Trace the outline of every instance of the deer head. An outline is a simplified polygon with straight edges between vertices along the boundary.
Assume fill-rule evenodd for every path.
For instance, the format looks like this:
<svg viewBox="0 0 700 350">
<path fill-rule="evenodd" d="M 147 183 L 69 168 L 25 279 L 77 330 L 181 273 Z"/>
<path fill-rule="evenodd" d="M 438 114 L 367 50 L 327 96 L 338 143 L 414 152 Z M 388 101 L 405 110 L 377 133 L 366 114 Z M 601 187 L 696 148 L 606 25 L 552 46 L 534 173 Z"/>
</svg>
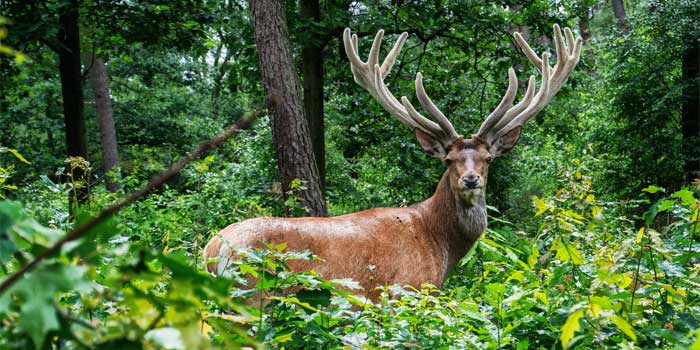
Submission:
<svg viewBox="0 0 700 350">
<path fill-rule="evenodd" d="M 426 153 L 443 161 L 446 166 L 450 186 L 466 207 L 476 206 L 483 202 L 489 166 L 492 160 L 508 152 L 518 143 L 523 126 L 530 118 L 543 109 L 560 89 L 578 62 L 581 50 L 581 38 L 575 39 L 570 29 L 565 27 L 563 36 L 559 25 L 554 25 L 554 39 L 557 62 L 553 69 L 549 63 L 549 53 L 545 52 L 539 57 L 518 32 L 514 34 L 516 43 L 541 74 L 540 87 L 536 89 L 535 76 L 530 76 L 527 89 L 521 101 L 513 106 L 517 91 L 518 80 L 513 67 L 508 70 L 509 84 L 504 96 L 498 105 L 483 122 L 477 133 L 468 138 L 459 135 L 447 118 L 426 94 L 421 73 L 417 73 L 415 81 L 416 96 L 421 105 L 433 119 L 427 118 L 417 111 L 405 95 L 399 100 L 389 91 L 384 82 L 409 34 L 402 33 L 382 63 L 378 62 L 381 43 L 384 33 L 381 29 L 376 35 L 367 60 L 363 62 L 359 56 L 357 35 L 351 33 L 349 27 L 344 30 L 344 45 L 355 81 L 372 95 L 381 106 L 401 122 L 415 130 L 416 137 Z"/>
</svg>

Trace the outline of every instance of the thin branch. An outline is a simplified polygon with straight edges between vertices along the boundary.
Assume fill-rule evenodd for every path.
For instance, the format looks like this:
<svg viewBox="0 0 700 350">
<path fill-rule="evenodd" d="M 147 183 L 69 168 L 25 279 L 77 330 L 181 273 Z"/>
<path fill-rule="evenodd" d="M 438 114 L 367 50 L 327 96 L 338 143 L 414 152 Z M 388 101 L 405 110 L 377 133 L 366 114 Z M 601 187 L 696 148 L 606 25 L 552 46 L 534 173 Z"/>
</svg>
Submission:
<svg viewBox="0 0 700 350">
<path fill-rule="evenodd" d="M 169 180 L 179 173 L 185 166 L 212 150 L 241 130 L 246 129 L 251 126 L 253 121 L 262 110 L 254 110 L 240 119 L 233 125 L 213 138 L 199 145 L 195 151 L 186 155 L 168 169 L 151 179 L 146 185 L 139 189 L 130 193 L 127 197 L 109 207 L 83 224 L 74 229 L 60 239 L 51 246 L 42 251 L 33 258 L 30 262 L 23 266 L 0 284 L 0 295 L 19 280 L 18 279 L 35 267 L 38 263 L 55 254 L 67 243 L 88 235 L 95 226 L 104 220 L 120 211 L 124 207 L 134 202 Z"/>
</svg>

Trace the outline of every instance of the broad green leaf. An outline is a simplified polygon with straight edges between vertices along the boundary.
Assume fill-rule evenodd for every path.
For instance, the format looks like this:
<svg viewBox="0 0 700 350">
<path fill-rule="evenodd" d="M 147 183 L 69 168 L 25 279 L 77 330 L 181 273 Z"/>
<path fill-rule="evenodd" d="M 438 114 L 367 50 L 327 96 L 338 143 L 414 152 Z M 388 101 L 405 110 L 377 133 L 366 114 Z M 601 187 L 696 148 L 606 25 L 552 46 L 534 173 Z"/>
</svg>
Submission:
<svg viewBox="0 0 700 350">
<path fill-rule="evenodd" d="M 666 199 L 664 199 L 661 203 L 658 208 L 658 212 L 663 212 L 667 210 L 672 207 L 675 203 L 674 201 Z"/>
<path fill-rule="evenodd" d="M 573 338 L 575 333 L 581 329 L 580 325 L 580 321 L 584 315 L 584 309 L 579 309 L 569 315 L 563 326 L 561 327 L 561 331 L 560 340 L 563 348 L 568 348 L 570 344 L 569 344 Z"/>
<path fill-rule="evenodd" d="M 661 204 L 665 199 L 663 199 L 658 201 L 654 204 L 643 214 L 643 218 L 645 221 L 647 225 L 651 225 L 658 214 L 659 208 Z"/>
<path fill-rule="evenodd" d="M 524 281 L 524 275 L 523 271 L 519 270 L 517 270 L 510 274 L 508 278 L 507 277 L 506 282 L 508 282 L 512 280 L 515 280 L 521 283 Z"/>
<path fill-rule="evenodd" d="M 331 292 L 326 289 L 321 289 L 319 290 L 303 290 L 299 291 L 296 295 L 299 300 L 313 306 L 319 306 L 326 307 L 330 305 Z"/>
<path fill-rule="evenodd" d="M 626 288 L 631 284 L 633 280 L 630 276 L 625 273 L 615 274 L 614 280 L 616 285 L 621 288 Z"/>
<path fill-rule="evenodd" d="M 584 263 L 582 256 L 579 250 L 570 243 L 558 237 L 554 241 L 551 249 L 557 252 L 555 258 L 564 262 L 569 260 L 576 265 L 580 265 Z"/>
<path fill-rule="evenodd" d="M 615 305 L 612 302 L 609 297 L 605 296 L 590 296 L 589 301 L 590 299 L 590 303 L 597 305 L 604 309 L 616 309 Z"/>
<path fill-rule="evenodd" d="M 29 334 L 37 349 L 43 346 L 46 335 L 51 331 L 59 329 L 58 317 L 52 303 L 48 302 L 48 300 L 31 298 L 22 304 L 20 311 L 19 327 Z"/>
<path fill-rule="evenodd" d="M 690 332 L 690 333 L 687 338 L 689 338 L 694 336 L 694 340 L 692 344 L 690 345 L 689 350 L 700 350 L 700 328 Z"/>
<path fill-rule="evenodd" d="M 690 191 L 686 188 L 682 188 L 682 189 L 672 194 L 673 199 L 674 198 L 679 198 L 684 206 L 689 206 L 695 203 L 694 193 Z"/>
<path fill-rule="evenodd" d="M 530 269 L 534 269 L 538 261 L 540 254 L 538 249 L 537 246 L 533 244 L 532 246 L 530 255 L 528 257 L 527 262 L 530 268 Z"/>
<path fill-rule="evenodd" d="M 598 318 L 600 316 L 602 308 L 600 305 L 593 303 L 589 303 L 588 306 L 587 311 L 590 316 L 594 318 Z"/>
<path fill-rule="evenodd" d="M 281 252 L 285 250 L 287 247 L 287 243 L 281 243 L 277 245 L 273 248 L 278 252 Z"/>
<path fill-rule="evenodd" d="M 239 266 L 240 271 L 245 274 L 249 274 L 254 277 L 257 278 L 258 275 L 257 268 L 253 266 L 247 264 L 243 264 Z"/>
<path fill-rule="evenodd" d="M 11 261 L 13 254 L 18 250 L 14 242 L 0 235 L 0 264 L 2 265 L 6 264 Z"/>
<path fill-rule="evenodd" d="M 84 269 L 73 265 L 64 265 L 57 263 L 44 263 L 23 278 L 0 296 L 0 310 L 8 310 L 19 307 L 19 318 L 18 327 L 29 335 L 37 348 L 41 347 L 48 332 L 57 330 L 59 326 L 55 308 L 55 299 L 59 293 L 73 291 L 84 292 L 91 289 L 84 277 Z M 16 301 L 21 301 L 21 305 L 13 305 Z"/>
<path fill-rule="evenodd" d="M 547 297 L 546 293 L 545 293 L 541 291 L 535 291 L 534 295 L 536 296 L 534 297 L 547 307 L 549 306 L 548 298 Z"/>
<path fill-rule="evenodd" d="M 659 192 L 659 191 L 664 192 L 666 191 L 662 188 L 654 185 L 651 185 L 647 187 L 641 190 L 643 191 L 652 194 Z"/>
<path fill-rule="evenodd" d="M 631 339 L 636 342 L 637 338 L 631 325 L 625 320 L 621 317 L 616 315 L 612 315 L 607 317 L 616 325 L 618 329 L 628 336 Z"/>
<path fill-rule="evenodd" d="M 536 217 L 542 214 L 551 208 L 543 199 L 537 196 L 533 196 L 533 204 L 537 211 L 535 214 L 535 218 Z"/>
</svg>

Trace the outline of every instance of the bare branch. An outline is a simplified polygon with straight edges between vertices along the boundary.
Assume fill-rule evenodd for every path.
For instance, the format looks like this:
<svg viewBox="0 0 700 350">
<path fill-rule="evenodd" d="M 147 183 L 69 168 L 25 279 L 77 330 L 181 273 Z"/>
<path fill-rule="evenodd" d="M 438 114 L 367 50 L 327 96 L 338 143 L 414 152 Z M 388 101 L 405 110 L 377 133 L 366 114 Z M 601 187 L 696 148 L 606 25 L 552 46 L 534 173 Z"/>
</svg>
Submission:
<svg viewBox="0 0 700 350">
<path fill-rule="evenodd" d="M 254 110 L 238 120 L 235 124 L 208 141 L 201 143 L 193 152 L 186 155 L 168 169 L 153 178 L 144 186 L 137 190 L 132 192 L 125 198 L 109 207 L 83 224 L 75 228 L 52 245 L 39 253 L 28 263 L 23 266 L 6 279 L 0 285 L 0 295 L 8 289 L 15 283 L 25 274 L 32 270 L 38 263 L 55 254 L 67 243 L 88 235 L 95 226 L 104 220 L 118 212 L 126 206 L 134 202 L 149 193 L 175 176 L 186 166 L 191 162 L 201 157 L 224 142 L 239 131 L 249 128 L 261 110 Z"/>
</svg>

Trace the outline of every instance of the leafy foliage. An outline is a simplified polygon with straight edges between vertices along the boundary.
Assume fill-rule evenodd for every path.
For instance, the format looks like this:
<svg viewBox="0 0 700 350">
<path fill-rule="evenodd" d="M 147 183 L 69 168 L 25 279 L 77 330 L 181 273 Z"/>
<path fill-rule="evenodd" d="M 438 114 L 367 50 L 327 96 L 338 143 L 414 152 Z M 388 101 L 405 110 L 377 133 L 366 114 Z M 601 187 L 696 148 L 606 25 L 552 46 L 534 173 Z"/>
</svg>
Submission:
<svg viewBox="0 0 700 350">
<path fill-rule="evenodd" d="M 472 133 L 504 92 L 506 68 L 514 65 L 520 77 L 532 72 L 521 54 L 512 49 L 510 31 L 527 30 L 536 49 L 554 49 L 548 40 L 553 22 L 574 27 L 585 17 L 592 33 L 577 69 L 548 108 L 528 124 L 518 148 L 492 165 L 489 180 L 490 228 L 442 287 L 383 286 L 380 302 L 373 304 L 352 280 L 325 280 L 312 271 L 289 271 L 288 260 L 315 259 L 312 252 L 291 252 L 283 245 L 242 251 L 225 278 L 204 273 L 203 244 L 228 224 L 252 217 L 303 213 L 293 192 L 284 202 L 278 181 L 268 122 L 265 118 L 204 159 L 193 164 L 156 193 L 136 202 L 35 268 L 0 296 L 0 349 L 229 349 L 246 348 L 309 349 L 700 349 L 700 208 L 697 185 L 683 184 L 683 138 L 679 124 L 686 85 L 680 68 L 681 54 L 697 36 L 698 2 L 677 0 L 627 3 L 629 33 L 618 32 L 607 1 L 575 1 L 511 1 L 375 2 L 320 1 L 323 17 L 312 25 L 324 47 L 327 169 L 326 194 L 331 214 L 342 214 L 372 207 L 413 203 L 429 196 L 444 168 L 423 154 L 410 131 L 391 118 L 353 82 L 338 37 L 346 25 L 361 34 L 360 48 L 366 52 L 370 34 L 384 27 L 389 42 L 405 29 L 412 35 L 387 82 L 391 90 L 411 97 L 415 72 L 424 72 L 428 92 L 464 136 Z M 122 167 L 121 190 L 111 194 L 99 185 L 102 174 L 93 107 L 86 105 L 91 160 L 64 157 L 60 80 L 52 47 L 56 34 L 56 16 L 67 1 L 2 1 L 0 23 L 0 53 L 0 85 L 0 197 L 0 238 L 0 277 L 1 281 L 77 225 L 137 187 L 196 144 L 259 105 L 263 97 L 246 3 L 197 1 L 155 2 L 81 1 L 83 51 L 93 51 L 107 61 Z M 310 37 L 295 2 L 285 3 L 295 51 Z M 80 186 L 90 187 L 90 200 L 69 216 L 67 194 Z M 69 176 L 77 166 L 88 171 L 82 180 Z"/>
</svg>

